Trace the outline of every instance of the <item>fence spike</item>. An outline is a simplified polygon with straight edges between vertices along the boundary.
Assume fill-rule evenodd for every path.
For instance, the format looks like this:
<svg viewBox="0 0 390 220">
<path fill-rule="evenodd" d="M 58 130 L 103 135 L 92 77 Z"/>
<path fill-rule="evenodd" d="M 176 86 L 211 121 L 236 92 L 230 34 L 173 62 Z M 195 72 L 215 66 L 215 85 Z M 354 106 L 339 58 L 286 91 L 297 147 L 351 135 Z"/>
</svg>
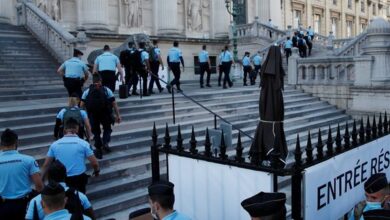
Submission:
<svg viewBox="0 0 390 220">
<path fill-rule="evenodd" d="M 171 139 L 169 132 L 168 123 L 166 123 L 165 133 L 164 140 L 164 145 L 163 147 L 167 149 L 170 149 L 171 147 L 170 143 Z"/>
<path fill-rule="evenodd" d="M 378 137 L 377 132 L 377 130 L 376 117 L 374 113 L 373 123 L 372 128 L 372 139 L 376 139 Z"/>
<path fill-rule="evenodd" d="M 351 147 L 350 142 L 350 137 L 351 137 L 349 133 L 349 128 L 348 121 L 347 121 L 345 126 L 345 130 L 343 138 L 344 138 L 344 149 L 349 149 Z"/>
<path fill-rule="evenodd" d="M 366 132 L 366 142 L 369 142 L 371 140 L 372 136 L 371 137 L 372 132 L 370 122 L 369 116 L 367 116 L 367 120 L 365 132 Z"/>
<path fill-rule="evenodd" d="M 226 147 L 224 137 L 224 133 L 222 129 L 221 140 L 220 149 L 220 153 L 219 155 L 221 159 L 227 159 L 226 151 Z"/>
<path fill-rule="evenodd" d="M 181 152 L 184 150 L 183 144 L 183 140 L 182 137 L 180 123 L 178 126 L 177 142 L 177 149 L 180 153 Z"/>
<path fill-rule="evenodd" d="M 156 126 L 154 121 L 152 133 L 152 140 L 153 144 L 157 146 L 157 140 L 158 136 Z"/>
<path fill-rule="evenodd" d="M 238 162 L 244 162 L 244 158 L 242 157 L 243 149 L 241 139 L 241 135 L 239 131 L 238 133 L 238 137 L 236 151 L 236 155 L 235 160 Z"/>
<path fill-rule="evenodd" d="M 365 133 L 363 121 L 363 119 L 362 117 L 360 121 L 359 136 L 359 144 L 361 145 L 365 143 Z"/>
<path fill-rule="evenodd" d="M 384 133 L 385 135 L 389 134 L 389 123 L 387 117 L 387 113 L 385 110 L 384 121 L 383 125 L 384 129 Z"/>
<path fill-rule="evenodd" d="M 323 144 L 321 130 L 319 127 L 318 132 L 318 139 L 316 149 L 317 147 L 317 159 L 322 159 L 324 157 L 323 150 L 324 145 Z"/>
<path fill-rule="evenodd" d="M 306 163 L 309 164 L 313 162 L 313 149 L 311 139 L 311 134 L 309 129 L 308 134 L 308 136 L 306 150 L 306 154 L 307 158 L 306 159 Z"/>
<path fill-rule="evenodd" d="M 327 143 L 326 141 L 327 147 L 327 156 L 329 157 L 333 156 L 333 144 L 332 131 L 330 126 L 329 124 L 328 134 Z"/>
<path fill-rule="evenodd" d="M 341 153 L 342 151 L 342 140 L 340 131 L 340 127 L 338 123 L 336 136 L 335 140 L 336 146 L 336 151 L 337 153 Z"/>
<path fill-rule="evenodd" d="M 358 145 L 358 137 L 357 139 L 358 135 L 356 125 L 356 121 L 354 118 L 352 133 L 351 132 L 352 138 L 352 147 L 357 147 Z"/>
<path fill-rule="evenodd" d="M 381 137 L 383 136 L 383 125 L 381 112 L 380 112 L 378 124 L 378 136 Z"/>
<path fill-rule="evenodd" d="M 300 141 L 299 134 L 297 134 L 296 145 L 295 152 L 294 150 L 295 160 L 295 165 L 296 167 L 300 167 L 302 164 L 302 153 L 300 145 Z"/>
<path fill-rule="evenodd" d="M 212 156 L 211 148 L 211 144 L 209 135 L 209 131 L 207 127 L 206 129 L 206 133 L 205 144 L 205 156 L 210 157 Z"/>
<path fill-rule="evenodd" d="M 193 154 L 195 154 L 199 151 L 196 148 L 196 146 L 197 142 L 195 137 L 194 126 L 192 126 L 192 130 L 190 142 L 190 152 Z"/>
</svg>

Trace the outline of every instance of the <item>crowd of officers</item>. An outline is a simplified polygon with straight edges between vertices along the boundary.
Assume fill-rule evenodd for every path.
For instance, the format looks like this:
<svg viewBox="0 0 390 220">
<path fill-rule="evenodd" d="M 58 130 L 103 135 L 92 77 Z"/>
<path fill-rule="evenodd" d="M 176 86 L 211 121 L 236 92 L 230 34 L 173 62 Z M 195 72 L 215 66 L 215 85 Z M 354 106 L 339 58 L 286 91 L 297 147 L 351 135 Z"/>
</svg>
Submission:
<svg viewBox="0 0 390 220">
<path fill-rule="evenodd" d="M 286 41 L 283 44 L 283 46 L 286 58 L 288 64 L 288 59 L 292 54 L 292 49 L 293 47 L 298 48 L 300 58 L 304 58 L 310 56 L 312 51 L 314 38 L 314 32 L 310 26 L 309 27 L 306 33 L 303 31 L 296 31 L 292 37 L 287 37 Z"/>
</svg>

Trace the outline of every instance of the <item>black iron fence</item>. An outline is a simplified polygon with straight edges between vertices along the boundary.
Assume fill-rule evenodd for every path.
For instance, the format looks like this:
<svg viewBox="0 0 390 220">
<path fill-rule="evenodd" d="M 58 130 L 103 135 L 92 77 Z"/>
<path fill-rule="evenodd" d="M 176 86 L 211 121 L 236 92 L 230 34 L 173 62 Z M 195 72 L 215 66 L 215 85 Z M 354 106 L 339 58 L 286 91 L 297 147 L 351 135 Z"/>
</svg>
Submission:
<svg viewBox="0 0 390 220">
<path fill-rule="evenodd" d="M 390 125 L 386 112 L 383 118 L 381 113 L 377 123 L 377 117 L 373 115 L 372 124 L 369 117 L 364 125 L 363 119 L 358 121 L 354 120 L 350 130 L 350 126 L 347 122 L 343 133 L 338 125 L 335 138 L 332 135 L 332 131 L 330 125 L 327 134 L 327 138 L 325 141 L 321 138 L 323 133 L 319 128 L 318 133 L 318 138 L 316 146 L 312 144 L 310 131 L 309 130 L 306 146 L 303 150 L 299 136 L 297 135 L 294 153 L 294 159 L 291 161 L 287 161 L 287 165 L 283 168 L 279 168 L 279 159 L 277 155 L 272 156 L 269 167 L 260 162 L 253 163 L 247 158 L 245 148 L 242 144 L 240 132 L 238 134 L 236 147 L 233 149 L 227 149 L 223 133 L 219 149 L 219 154 L 213 153 L 208 129 L 206 129 L 205 140 L 203 145 L 199 146 L 195 136 L 194 127 L 192 127 L 191 137 L 187 145 L 184 141 L 182 137 L 180 125 L 178 125 L 176 142 L 174 144 L 171 138 L 168 125 L 166 125 L 163 144 L 159 143 L 158 135 L 155 125 L 153 126 L 152 135 L 151 155 L 152 167 L 152 181 L 160 180 L 159 153 L 170 154 L 226 165 L 248 169 L 267 172 L 274 174 L 274 190 L 278 192 L 278 176 L 291 176 L 291 192 L 292 214 L 292 219 L 302 219 L 302 186 L 303 170 L 310 167 L 325 161 L 333 157 L 344 153 L 350 150 L 389 134 L 390 129 Z"/>
</svg>

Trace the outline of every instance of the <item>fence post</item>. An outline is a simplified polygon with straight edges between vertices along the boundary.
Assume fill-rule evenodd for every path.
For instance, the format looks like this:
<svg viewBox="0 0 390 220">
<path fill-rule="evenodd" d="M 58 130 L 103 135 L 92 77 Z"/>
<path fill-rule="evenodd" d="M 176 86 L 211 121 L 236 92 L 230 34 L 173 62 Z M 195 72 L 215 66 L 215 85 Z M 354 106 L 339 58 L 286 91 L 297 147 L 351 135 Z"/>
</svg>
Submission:
<svg viewBox="0 0 390 220">
<path fill-rule="evenodd" d="M 294 153 L 295 155 L 294 173 L 292 176 L 291 184 L 292 183 L 291 189 L 292 201 L 292 218 L 295 220 L 300 220 L 303 218 L 301 217 L 302 203 L 301 205 L 302 200 L 301 196 L 302 196 L 302 187 L 301 183 L 302 179 L 301 167 L 302 163 L 302 153 L 300 147 L 299 133 L 297 136 L 296 148 Z"/>
<path fill-rule="evenodd" d="M 190 152 L 193 154 L 195 154 L 199 151 L 196 148 L 197 141 L 196 141 L 195 137 L 194 126 L 192 126 L 192 130 L 190 142 Z"/>
<path fill-rule="evenodd" d="M 360 121 L 359 136 L 359 144 L 361 145 L 365 143 L 365 133 L 364 128 L 363 119 L 362 117 Z"/>
<path fill-rule="evenodd" d="M 337 153 L 341 153 L 342 151 L 342 141 L 341 136 L 339 123 L 337 127 L 337 132 L 335 140 L 336 146 L 336 151 Z"/>
<path fill-rule="evenodd" d="M 383 125 L 384 127 L 384 133 L 386 136 L 389 132 L 388 124 L 389 126 L 387 117 L 387 113 L 385 110 L 384 121 Z"/>
<path fill-rule="evenodd" d="M 172 101 L 172 110 L 173 120 L 173 124 L 175 124 L 175 107 L 174 92 L 175 92 L 172 86 L 171 92 L 172 96 L 171 95 L 172 99 L 171 97 Z"/>
<path fill-rule="evenodd" d="M 243 151 L 241 137 L 240 133 L 239 131 L 238 136 L 236 151 L 236 158 L 235 156 L 236 161 L 242 163 L 240 162 L 244 162 L 244 158 L 242 156 Z"/>
<path fill-rule="evenodd" d="M 372 138 L 375 139 L 379 136 L 376 134 L 378 134 L 377 131 L 376 119 L 375 114 L 373 119 L 372 134 Z"/>
<path fill-rule="evenodd" d="M 180 153 L 181 152 L 184 150 L 183 145 L 183 141 L 182 137 L 180 123 L 178 126 L 177 142 L 177 149 Z"/>
<path fill-rule="evenodd" d="M 345 131 L 343 138 L 344 136 L 344 149 L 349 149 L 350 147 L 350 138 L 349 129 L 348 122 L 346 122 Z"/>
<path fill-rule="evenodd" d="M 210 157 L 212 156 L 211 148 L 211 144 L 209 135 L 209 131 L 207 127 L 206 131 L 205 144 L 205 156 Z"/>
<path fill-rule="evenodd" d="M 217 116 L 218 115 L 214 114 L 214 129 L 217 129 Z"/>
<path fill-rule="evenodd" d="M 312 163 L 313 159 L 313 151 L 311 139 L 311 134 L 309 129 L 308 134 L 308 136 L 306 150 L 307 159 L 306 157 L 306 163 Z"/>
<path fill-rule="evenodd" d="M 157 134 L 155 123 L 154 122 L 152 136 L 151 154 L 152 178 L 152 182 L 155 182 L 160 180 L 160 176 L 159 159 L 159 154 L 157 142 L 158 135 Z"/>
<path fill-rule="evenodd" d="M 166 127 L 165 131 L 164 142 L 165 142 L 163 147 L 167 149 L 171 149 L 171 143 L 170 145 L 171 139 L 169 132 L 168 123 L 166 123 Z"/>
<path fill-rule="evenodd" d="M 219 155 L 221 159 L 227 159 L 226 151 L 226 147 L 224 139 L 224 133 L 222 129 L 221 140 L 220 149 L 220 153 Z"/>
<path fill-rule="evenodd" d="M 372 136 L 371 137 L 371 132 L 372 132 L 370 123 L 369 116 L 367 117 L 366 130 L 365 128 L 366 136 L 366 142 L 369 142 L 370 141 Z"/>
<path fill-rule="evenodd" d="M 352 147 L 354 148 L 358 146 L 358 137 L 357 139 L 358 135 L 356 125 L 356 120 L 354 120 L 353 124 L 352 135 L 351 133 L 352 137 Z"/>
<path fill-rule="evenodd" d="M 318 139 L 316 149 L 317 147 L 317 159 L 322 159 L 324 157 L 323 150 L 324 144 L 323 146 L 322 137 L 321 130 L 319 127 L 318 132 Z"/>
<path fill-rule="evenodd" d="M 327 146 L 327 155 L 328 157 L 332 157 L 333 155 L 333 142 L 332 133 L 330 125 L 329 124 L 328 136 L 326 144 Z"/>
<path fill-rule="evenodd" d="M 383 135 L 383 128 L 382 117 L 381 112 L 379 116 L 378 129 L 378 133 L 379 137 L 382 137 Z"/>
</svg>

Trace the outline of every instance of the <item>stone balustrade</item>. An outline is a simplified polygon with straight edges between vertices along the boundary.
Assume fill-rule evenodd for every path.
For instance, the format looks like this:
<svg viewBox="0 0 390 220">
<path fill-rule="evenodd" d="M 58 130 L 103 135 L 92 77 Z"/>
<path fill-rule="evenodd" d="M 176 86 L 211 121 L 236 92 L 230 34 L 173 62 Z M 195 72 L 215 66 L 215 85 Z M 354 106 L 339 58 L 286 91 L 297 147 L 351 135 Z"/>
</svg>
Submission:
<svg viewBox="0 0 390 220">
<path fill-rule="evenodd" d="M 68 32 L 63 29 L 60 25 L 39 9 L 31 2 L 23 2 L 23 6 L 24 11 L 20 16 L 25 16 L 25 20 L 24 18 L 26 28 L 44 45 L 59 62 L 62 62 L 68 58 L 72 57 L 74 47 L 77 41 L 75 37 Z"/>
<path fill-rule="evenodd" d="M 248 24 L 236 25 L 237 37 L 238 38 L 243 38 L 260 37 L 270 39 L 273 41 L 277 40 L 281 38 L 286 37 L 286 32 L 270 26 L 259 22 L 258 21 L 254 21 L 254 22 Z M 270 32 L 272 33 L 272 37 L 270 37 Z"/>
<path fill-rule="evenodd" d="M 334 39 L 332 42 L 333 48 L 337 49 L 340 48 L 341 48 L 347 45 L 350 41 L 354 39 L 355 38 L 341 38 L 339 39 Z"/>
<path fill-rule="evenodd" d="M 365 46 L 367 42 L 367 34 L 366 32 L 362 32 L 361 34 L 354 38 L 342 39 L 333 40 L 334 55 L 339 56 L 357 56 L 361 54 L 363 46 Z"/>
</svg>

